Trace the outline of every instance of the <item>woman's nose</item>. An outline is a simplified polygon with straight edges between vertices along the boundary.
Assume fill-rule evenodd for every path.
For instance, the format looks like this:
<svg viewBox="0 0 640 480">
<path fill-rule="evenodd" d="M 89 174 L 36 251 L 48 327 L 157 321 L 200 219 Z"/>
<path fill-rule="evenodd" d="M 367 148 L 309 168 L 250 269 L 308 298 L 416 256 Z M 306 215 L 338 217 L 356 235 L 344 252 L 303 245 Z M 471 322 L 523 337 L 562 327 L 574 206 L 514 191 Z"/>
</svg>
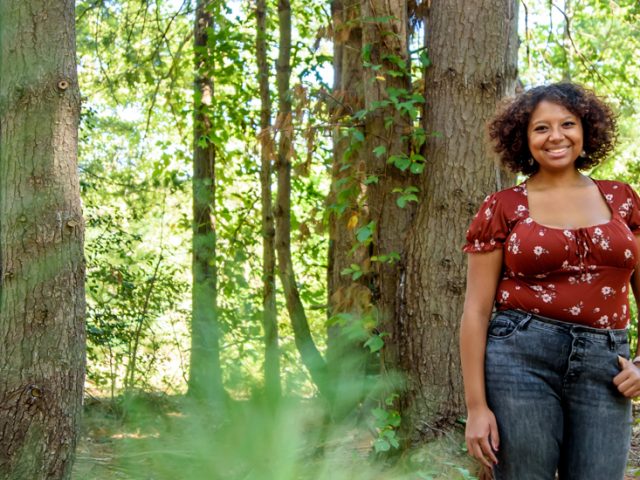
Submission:
<svg viewBox="0 0 640 480">
<path fill-rule="evenodd" d="M 552 141 L 557 140 L 561 140 L 565 137 L 564 136 L 560 128 L 558 127 L 554 127 L 550 129 L 550 134 L 549 139 Z"/>
</svg>

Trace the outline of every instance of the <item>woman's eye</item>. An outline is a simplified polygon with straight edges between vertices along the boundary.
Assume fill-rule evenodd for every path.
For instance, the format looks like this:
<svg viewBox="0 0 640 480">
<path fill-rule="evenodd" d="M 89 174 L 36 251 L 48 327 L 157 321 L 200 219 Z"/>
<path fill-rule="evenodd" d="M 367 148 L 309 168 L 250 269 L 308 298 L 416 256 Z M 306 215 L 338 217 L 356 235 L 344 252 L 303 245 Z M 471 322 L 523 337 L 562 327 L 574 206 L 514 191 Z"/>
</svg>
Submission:
<svg viewBox="0 0 640 480">
<path fill-rule="evenodd" d="M 566 121 L 568 122 L 564 122 L 563 126 L 568 127 L 575 126 L 576 124 L 575 122 L 571 121 Z"/>
<path fill-rule="evenodd" d="M 546 127 L 542 126 L 539 126 L 534 128 L 534 131 L 539 132 L 546 130 Z"/>
</svg>

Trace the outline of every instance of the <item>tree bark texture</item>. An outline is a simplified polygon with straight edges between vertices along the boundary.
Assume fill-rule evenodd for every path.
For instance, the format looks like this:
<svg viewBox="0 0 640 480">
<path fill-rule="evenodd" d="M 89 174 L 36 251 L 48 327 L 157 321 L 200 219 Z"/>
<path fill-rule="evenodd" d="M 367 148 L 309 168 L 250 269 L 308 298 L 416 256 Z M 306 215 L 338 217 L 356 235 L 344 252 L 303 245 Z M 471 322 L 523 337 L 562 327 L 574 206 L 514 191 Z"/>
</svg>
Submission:
<svg viewBox="0 0 640 480">
<path fill-rule="evenodd" d="M 365 190 L 362 185 L 364 178 L 364 160 L 357 149 L 346 158 L 345 154 L 349 148 L 351 139 L 343 136 L 344 128 L 351 124 L 350 116 L 364 107 L 363 76 L 363 68 L 361 56 L 362 42 L 362 27 L 360 21 L 360 3 L 335 0 L 331 3 L 332 9 L 334 48 L 334 86 L 331 101 L 331 121 L 335 126 L 333 132 L 333 154 L 331 191 L 327 201 L 333 207 L 329 221 L 329 258 L 328 279 L 329 315 L 348 310 L 349 298 L 348 289 L 354 284 L 350 277 L 340 273 L 352 263 L 361 264 L 368 255 L 368 251 L 363 248 L 357 249 L 352 256 L 349 253 L 355 243 L 355 230 L 368 223 L 367 209 L 360 208 L 359 200 Z M 332 346 L 338 334 L 337 329 L 329 329 L 328 355 L 333 354 Z M 343 209 L 336 209 L 337 202 L 346 200 L 349 206 Z"/>
<path fill-rule="evenodd" d="M 365 119 L 365 144 L 363 154 L 367 161 L 366 170 L 368 176 L 378 176 L 378 181 L 367 186 L 367 202 L 370 219 L 376 223 L 371 254 L 377 256 L 395 253 L 402 255 L 406 233 L 409 229 L 415 209 L 415 203 L 409 203 L 402 209 L 397 204 L 398 193 L 394 193 L 395 189 L 404 189 L 418 183 L 418 177 L 407 170 L 401 170 L 386 160 L 393 155 L 410 155 L 410 146 L 407 136 L 412 130 L 412 120 L 406 113 L 402 113 L 393 105 L 375 108 L 378 103 L 389 99 L 393 89 L 403 90 L 407 96 L 411 91 L 410 77 L 406 72 L 409 67 L 407 0 L 361 0 L 361 9 L 363 28 L 363 50 L 370 50 L 370 64 L 381 65 L 383 69 L 364 68 L 365 108 L 372 110 Z M 386 333 L 384 354 L 385 364 L 397 365 L 399 340 L 395 312 L 399 309 L 397 291 L 403 260 L 395 263 L 372 262 L 371 288 L 374 302 L 377 306 L 379 317 L 379 330 Z M 405 62 L 405 74 L 397 75 L 401 70 L 392 58 Z M 385 147 L 386 153 L 380 156 L 373 154 L 375 147 Z M 396 72 L 395 76 L 388 72 Z"/>
<path fill-rule="evenodd" d="M 275 289 L 275 272 L 276 264 L 275 241 L 275 229 L 273 213 L 271 184 L 272 178 L 272 169 L 271 164 L 274 152 L 271 128 L 271 94 L 269 84 L 269 70 L 267 52 L 267 7 L 266 0 L 257 0 L 256 7 L 257 28 L 256 39 L 256 49 L 261 103 L 260 124 L 261 180 L 262 221 L 263 251 L 263 324 L 265 344 L 264 380 L 267 394 L 271 397 L 277 397 L 281 395 L 280 360 L 278 344 L 278 330 Z"/>
<path fill-rule="evenodd" d="M 308 370 L 313 381 L 323 395 L 327 395 L 326 380 L 326 365 L 312 338 L 305 310 L 301 300 L 296 281 L 291 252 L 291 162 L 293 154 L 292 102 L 290 87 L 291 65 L 291 8 L 289 0 L 278 0 L 279 29 L 279 55 L 277 65 L 278 110 L 276 128 L 279 133 L 276 167 L 277 173 L 277 203 L 275 211 L 276 231 L 276 248 L 278 259 L 278 271 L 284 292 L 288 311 L 293 327 L 295 342 L 303 363 Z"/>
<path fill-rule="evenodd" d="M 212 120 L 214 91 L 212 56 L 208 33 L 214 28 L 214 17 L 212 10 L 216 3 L 209 0 L 198 0 L 196 7 L 196 14 L 194 28 L 194 40 L 196 76 L 195 81 L 193 176 L 193 220 L 192 265 L 193 278 L 192 299 L 191 357 L 188 387 L 189 395 L 197 399 L 220 400 L 223 393 L 219 343 L 220 331 L 217 315 L 217 278 L 216 255 L 215 206 L 215 177 L 216 155 L 215 146 L 209 136 L 215 133 Z"/>
<path fill-rule="evenodd" d="M 334 51 L 334 87 L 329 101 L 331 120 L 333 126 L 333 154 L 331 188 L 327 201 L 329 209 L 329 241 L 327 278 L 328 290 L 329 319 L 341 313 L 349 314 L 344 321 L 362 322 L 362 316 L 371 313 L 371 292 L 368 286 L 368 275 L 355 280 L 341 272 L 352 264 L 364 265 L 368 262 L 369 250 L 366 246 L 353 247 L 357 244 L 356 232 L 369 222 L 368 210 L 365 203 L 366 187 L 364 183 L 366 173 L 365 158 L 360 149 L 351 148 L 352 138 L 344 133 L 357 122 L 351 116 L 364 108 L 362 45 L 362 28 L 359 1 L 332 0 L 331 4 Z M 358 330 L 348 323 L 331 323 L 327 330 L 327 365 L 336 401 L 333 411 L 337 417 L 349 413 L 365 394 L 363 382 L 368 358 L 368 349 L 363 345 L 366 339 L 351 333 Z"/>
<path fill-rule="evenodd" d="M 507 186 L 512 178 L 501 173 L 488 154 L 484 125 L 494 112 L 498 101 L 514 91 L 517 73 L 517 0 L 433 0 L 429 9 L 427 47 L 432 64 L 426 72 L 426 109 L 425 132 L 438 134 L 427 141 L 426 154 L 427 167 L 421 179 L 422 196 L 413 226 L 407 238 L 406 254 L 407 258 L 406 273 L 400 278 L 398 293 L 402 307 L 398 312 L 398 322 L 401 332 L 401 364 L 409 379 L 404 415 L 414 440 L 429 438 L 451 424 L 465 412 L 459 362 L 458 336 L 465 286 L 466 259 L 461 250 L 467 226 L 481 201 L 487 194 Z"/>
<path fill-rule="evenodd" d="M 85 364 L 85 316 L 83 240 L 84 234 L 77 169 L 77 138 L 80 104 L 75 55 L 75 18 L 73 1 L 7 0 L 0 4 L 0 479 L 69 479 L 77 438 L 77 426 L 81 411 Z"/>
</svg>

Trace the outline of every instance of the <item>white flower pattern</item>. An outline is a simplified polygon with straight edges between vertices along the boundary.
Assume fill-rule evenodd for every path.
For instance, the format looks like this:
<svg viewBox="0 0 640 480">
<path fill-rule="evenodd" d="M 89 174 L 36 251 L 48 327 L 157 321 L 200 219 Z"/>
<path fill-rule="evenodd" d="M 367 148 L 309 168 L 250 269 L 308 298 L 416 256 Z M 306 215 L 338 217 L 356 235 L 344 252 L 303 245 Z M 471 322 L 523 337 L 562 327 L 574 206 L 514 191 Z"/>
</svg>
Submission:
<svg viewBox="0 0 640 480">
<path fill-rule="evenodd" d="M 536 245 L 533 250 L 533 252 L 536 256 L 538 259 L 541 255 L 545 254 L 547 254 L 550 252 L 542 247 L 543 246 Z"/>
<path fill-rule="evenodd" d="M 604 286 L 603 288 L 602 286 L 601 292 L 604 298 L 607 299 L 616 294 L 616 292 L 612 287 L 608 286 Z"/>
</svg>

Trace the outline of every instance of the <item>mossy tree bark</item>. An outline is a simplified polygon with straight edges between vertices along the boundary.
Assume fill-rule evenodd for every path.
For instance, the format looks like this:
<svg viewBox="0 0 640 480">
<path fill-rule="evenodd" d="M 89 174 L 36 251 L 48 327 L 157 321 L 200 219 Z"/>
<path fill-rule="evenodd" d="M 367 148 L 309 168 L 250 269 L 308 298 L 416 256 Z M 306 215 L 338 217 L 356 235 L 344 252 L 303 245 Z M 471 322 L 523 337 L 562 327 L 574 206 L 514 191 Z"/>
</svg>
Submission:
<svg viewBox="0 0 640 480">
<path fill-rule="evenodd" d="M 217 401 L 221 400 L 224 392 L 220 362 L 220 330 L 217 314 L 217 278 L 216 255 L 215 204 L 215 184 L 216 152 L 215 145 L 210 136 L 216 133 L 213 125 L 214 105 L 213 57 L 209 40 L 209 34 L 214 27 L 214 9 L 217 2 L 208 0 L 198 0 L 196 7 L 196 14 L 194 28 L 194 42 L 196 77 L 195 82 L 193 169 L 193 220 L 192 265 L 193 278 L 192 297 L 191 354 L 188 388 L 188 395 L 198 400 Z"/>
</svg>

